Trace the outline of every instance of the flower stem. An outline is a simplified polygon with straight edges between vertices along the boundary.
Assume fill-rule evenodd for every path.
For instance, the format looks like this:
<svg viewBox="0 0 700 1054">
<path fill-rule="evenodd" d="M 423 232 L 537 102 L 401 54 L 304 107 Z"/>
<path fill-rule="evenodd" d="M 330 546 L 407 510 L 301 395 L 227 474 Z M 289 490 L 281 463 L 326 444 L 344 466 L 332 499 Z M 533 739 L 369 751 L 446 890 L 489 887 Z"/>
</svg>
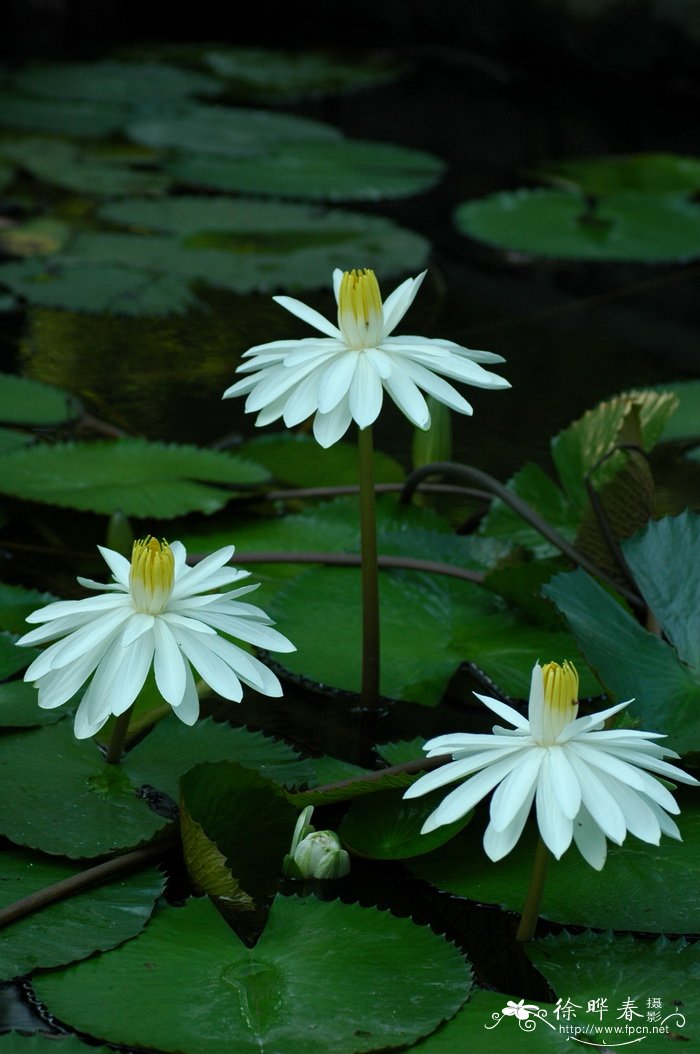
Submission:
<svg viewBox="0 0 700 1054">
<path fill-rule="evenodd" d="M 365 707 L 376 709 L 379 703 L 379 679 L 380 669 L 379 646 L 379 602 L 375 496 L 373 474 L 373 452 L 372 431 L 371 426 L 358 431 L 360 502 L 362 598 L 363 612 L 362 679 L 361 697 Z"/>
<path fill-rule="evenodd" d="M 549 852 L 540 835 L 536 847 L 531 878 L 526 900 L 522 913 L 516 936 L 517 941 L 528 941 L 533 939 L 537 924 L 540 904 L 544 886 L 549 858 Z"/>
<path fill-rule="evenodd" d="M 109 764 L 119 764 L 121 759 L 134 704 L 117 718 L 113 730 L 105 758 L 105 762 Z"/>
</svg>

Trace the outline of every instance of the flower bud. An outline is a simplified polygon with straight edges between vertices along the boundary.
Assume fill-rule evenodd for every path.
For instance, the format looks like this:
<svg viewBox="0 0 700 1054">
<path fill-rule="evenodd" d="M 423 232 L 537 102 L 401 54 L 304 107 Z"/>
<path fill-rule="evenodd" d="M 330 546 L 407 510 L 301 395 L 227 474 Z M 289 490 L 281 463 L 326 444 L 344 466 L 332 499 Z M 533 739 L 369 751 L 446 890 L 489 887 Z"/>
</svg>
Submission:
<svg viewBox="0 0 700 1054">
<path fill-rule="evenodd" d="M 339 837 L 332 831 L 312 831 L 303 838 L 295 849 L 292 860 L 301 879 L 336 879 L 345 876 L 350 870 L 349 854 L 343 849 Z"/>
</svg>

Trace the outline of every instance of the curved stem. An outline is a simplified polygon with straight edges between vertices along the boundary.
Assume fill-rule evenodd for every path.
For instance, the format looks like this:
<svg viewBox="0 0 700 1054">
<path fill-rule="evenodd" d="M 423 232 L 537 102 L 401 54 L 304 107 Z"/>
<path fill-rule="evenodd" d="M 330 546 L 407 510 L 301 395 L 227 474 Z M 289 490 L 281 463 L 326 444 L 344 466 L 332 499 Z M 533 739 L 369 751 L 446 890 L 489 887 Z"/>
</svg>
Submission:
<svg viewBox="0 0 700 1054">
<path fill-rule="evenodd" d="M 528 892 L 515 939 L 522 942 L 534 939 L 539 913 L 539 909 L 544 886 L 549 858 L 549 852 L 540 835 L 535 851 L 532 873 Z"/>
<path fill-rule="evenodd" d="M 407 503 L 411 498 L 418 484 L 426 477 L 432 475 L 443 475 L 473 480 L 499 498 L 508 505 L 573 562 L 585 570 L 608 584 L 624 597 L 635 610 L 645 610 L 645 605 L 636 594 L 615 582 L 571 544 L 527 503 L 520 498 L 504 485 L 488 474 L 471 466 L 448 462 L 436 462 L 418 469 L 407 479 L 402 496 L 402 502 Z"/>
<path fill-rule="evenodd" d="M 316 563 L 325 565 L 354 567 L 361 566 L 361 555 L 346 553 L 331 553 L 312 551 L 293 551 L 289 552 L 269 551 L 249 552 L 245 551 L 235 553 L 236 563 L 240 565 L 260 563 Z M 485 577 L 483 573 L 441 562 L 424 560 L 408 557 L 378 555 L 377 562 L 380 569 L 404 569 L 445 575 L 481 584 Z M 194 564 L 203 558 L 206 554 L 197 554 L 191 558 Z"/>
<path fill-rule="evenodd" d="M 362 601 L 362 680 L 361 695 L 364 706 L 374 710 L 379 706 L 380 650 L 379 598 L 377 548 L 372 429 L 368 427 L 358 431 L 360 503 Z"/>
<path fill-rule="evenodd" d="M 32 893 L 0 910 L 0 927 L 11 923 L 66 897 L 82 892 L 96 884 L 109 880 L 158 858 L 178 845 L 178 840 L 168 840 L 151 845 L 108 860 Z"/>
<path fill-rule="evenodd" d="M 105 762 L 109 764 L 119 764 L 121 759 L 133 708 L 133 703 L 131 707 L 117 718 L 112 733 L 105 757 Z"/>
<path fill-rule="evenodd" d="M 354 785 L 380 781 L 388 776 L 404 774 L 412 774 L 429 771 L 452 761 L 454 757 L 450 754 L 419 758 L 392 766 L 383 768 L 319 787 L 311 788 L 311 793 L 325 794 L 347 788 L 352 789 Z"/>
</svg>

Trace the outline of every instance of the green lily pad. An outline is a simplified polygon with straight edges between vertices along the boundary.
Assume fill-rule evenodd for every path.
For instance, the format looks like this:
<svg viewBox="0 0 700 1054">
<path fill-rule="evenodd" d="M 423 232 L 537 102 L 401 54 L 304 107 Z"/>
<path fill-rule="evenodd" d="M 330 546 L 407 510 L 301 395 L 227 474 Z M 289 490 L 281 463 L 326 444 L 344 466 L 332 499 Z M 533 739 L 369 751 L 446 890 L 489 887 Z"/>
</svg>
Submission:
<svg viewBox="0 0 700 1054">
<path fill-rule="evenodd" d="M 499 193 L 483 199 L 465 202 L 456 209 L 455 221 L 460 232 L 501 249 L 545 256 L 607 261 L 682 262 L 697 258 L 700 254 L 700 208 L 683 194 L 653 194 L 629 191 L 610 194 L 592 206 L 579 194 L 555 190 L 521 190 Z"/>
<path fill-rule="evenodd" d="M 128 516 L 164 519 L 194 511 L 211 512 L 223 507 L 235 491 L 264 481 L 268 476 L 263 468 L 236 456 L 185 445 L 152 443 L 142 439 L 122 439 L 115 441 L 65 443 L 27 448 L 4 455 L 0 491 L 24 499 L 107 514 L 119 511 Z M 231 490 L 214 485 L 226 483 Z"/>
<path fill-rule="evenodd" d="M 286 102 L 308 96 L 316 97 L 373 87 L 396 79 L 405 68 L 397 63 L 364 55 L 361 61 L 353 61 L 341 55 L 317 51 L 283 51 L 255 48 L 217 47 L 205 52 L 202 58 L 208 68 L 228 82 L 227 87 L 241 97 L 270 102 L 276 100 Z"/>
<path fill-rule="evenodd" d="M 285 142 L 312 141 L 320 145 L 325 141 L 341 139 L 341 133 L 331 126 L 310 119 L 263 110 L 199 105 L 188 105 L 174 114 L 168 113 L 135 121 L 127 129 L 127 135 L 133 140 L 155 149 L 172 148 L 197 154 L 218 155 L 231 158 L 262 154 Z"/>
<path fill-rule="evenodd" d="M 166 171 L 175 179 L 185 184 L 240 193 L 255 193 L 277 197 L 338 201 L 372 201 L 405 197 L 425 191 L 439 181 L 444 171 L 444 163 L 429 153 L 389 144 L 347 139 L 333 142 L 301 141 L 281 144 L 264 154 L 220 157 L 205 154 L 179 156 L 166 163 Z"/>
<path fill-rule="evenodd" d="M 250 770 L 231 762 L 202 763 L 192 769 L 181 779 L 181 806 L 184 855 L 189 874 L 199 890 L 214 895 L 222 895 L 241 903 L 246 911 L 276 891 L 282 871 L 282 861 L 290 846 L 298 812 L 287 800 L 279 787 Z M 222 878 L 227 874 L 231 882 L 222 886 Z"/>
<path fill-rule="evenodd" d="M 586 926 L 607 929 L 683 934 L 700 933 L 700 810 L 688 800 L 678 822 L 684 842 L 663 837 L 659 846 L 650 845 L 628 835 L 622 846 L 608 844 L 608 856 L 602 872 L 589 867 L 573 844 L 559 861 L 550 858 L 539 916 L 567 926 Z M 427 856 L 421 856 L 407 865 L 413 874 L 439 888 L 479 902 L 497 904 L 516 913 L 522 910 L 531 876 L 537 832 L 534 824 L 529 824 L 515 848 L 501 861 L 494 863 L 485 855 L 482 844 L 485 816 L 483 807 L 464 831 L 446 845 Z"/>
<path fill-rule="evenodd" d="M 216 95 L 222 91 L 222 84 L 217 78 L 201 73 L 161 63 L 127 63 L 110 60 L 89 63 L 42 65 L 30 67 L 15 74 L 13 80 L 20 90 L 32 95 L 43 96 L 52 100 L 59 99 L 93 100 L 108 103 L 122 103 L 135 108 L 134 100 L 142 98 L 147 92 L 148 104 L 176 101 L 195 94 Z"/>
<path fill-rule="evenodd" d="M 317 442 L 310 436 L 294 434 L 267 434 L 248 440 L 237 449 L 241 455 L 263 465 L 277 482 L 296 487 L 353 486 L 358 485 L 358 453 L 355 445 L 341 441 L 326 450 L 320 451 Z M 373 462 L 375 483 L 393 482 L 398 483 L 403 481 L 405 473 L 398 461 L 380 451 L 375 451 Z"/>
<path fill-rule="evenodd" d="M 672 381 L 667 384 L 653 386 L 658 391 L 670 391 L 677 397 L 678 404 L 671 418 L 666 422 L 661 438 L 663 442 L 681 441 L 698 438 L 700 434 L 700 380 Z"/>
<path fill-rule="evenodd" d="M 119 766 L 106 765 L 93 742 L 75 740 L 70 720 L 51 727 L 5 735 L 0 741 L 0 831 L 16 843 L 73 859 L 98 856 L 137 846 L 163 831 L 172 818 L 172 804 L 167 798 L 177 800 L 179 776 L 201 761 L 236 760 L 281 782 L 293 782 L 312 773 L 285 744 L 245 730 L 203 720 L 190 729 L 172 717 L 161 722 L 144 740 L 130 751 Z"/>
<path fill-rule="evenodd" d="M 539 169 L 538 175 L 552 182 L 564 182 L 575 185 L 586 194 L 605 195 L 626 191 L 634 191 L 652 194 L 683 192 L 692 193 L 700 189 L 700 158 L 667 153 L 643 153 L 637 154 L 590 158 L 547 163 Z"/>
<path fill-rule="evenodd" d="M 15 294 L 38 306 L 88 313 L 107 313 L 127 316 L 184 314 L 193 308 L 202 306 L 190 288 L 186 278 L 168 273 L 155 273 L 146 269 L 102 262 L 97 267 L 92 259 L 80 260 L 61 256 L 45 261 L 32 259 L 0 266 L 0 283 L 9 286 Z"/>
<path fill-rule="evenodd" d="M 680 515 L 650 522 L 646 529 L 626 541 L 623 547 L 625 558 L 648 606 L 659 621 L 667 638 L 673 644 L 681 661 L 693 670 L 700 685 L 700 607 L 697 602 L 700 595 L 700 565 L 696 557 L 700 549 L 700 516 L 687 511 Z"/>
<path fill-rule="evenodd" d="M 41 180 L 84 195 L 94 196 L 159 193 L 167 189 L 170 180 L 162 174 L 152 170 L 153 158 L 143 151 L 132 148 L 129 150 L 87 149 L 78 144 L 49 138 L 33 137 L 10 143 L 0 141 L 0 155 L 11 160 L 18 166 Z"/>
<path fill-rule="evenodd" d="M 116 946 L 138 934 L 150 917 L 154 904 L 163 891 L 164 877 L 158 869 L 152 868 L 89 889 L 58 901 L 3 928 L 3 938 L 0 944 L 0 974 L 6 978 L 20 976 L 39 968 L 50 968 L 67 964 Z M 75 874 L 75 866 L 17 850 L 4 850 L 0 856 L 0 867 L 3 879 L 0 889 L 0 906 L 5 907 L 17 900 Z"/>
<path fill-rule="evenodd" d="M 2 91 L 0 95 L 0 125 L 16 129 L 53 134 L 61 134 L 81 138 L 93 138 L 106 137 L 118 132 L 129 119 L 130 111 L 126 105 L 88 100 L 70 100 L 33 97 L 10 91 Z"/>
<path fill-rule="evenodd" d="M 566 619 L 588 663 L 617 701 L 634 700 L 627 711 L 630 717 L 637 719 L 644 730 L 660 732 L 668 736 L 667 745 L 681 754 L 698 751 L 700 747 L 700 679 L 697 673 L 680 662 L 672 647 L 659 637 L 647 631 L 607 592 L 583 571 L 557 575 L 541 591 L 554 602 Z"/>
<path fill-rule="evenodd" d="M 79 400 L 71 394 L 60 389 L 29 378 L 8 374 L 0 374 L 0 420 L 9 423 L 40 426 L 59 425 L 75 419 L 82 412 Z"/>
<path fill-rule="evenodd" d="M 11 1031 L 0 1036 L 0 1054 L 101 1054 L 106 1054 L 108 1047 L 89 1045 L 80 1041 L 76 1036 L 68 1035 L 60 1035 L 43 1033 L 30 1035 L 16 1031 Z"/>
<path fill-rule="evenodd" d="M 427 817 L 437 806 L 445 794 L 441 790 L 417 799 L 404 801 L 402 795 L 394 791 L 387 791 L 374 795 L 355 798 L 337 831 L 343 843 L 353 854 L 373 859 L 390 860 L 401 860 L 428 853 L 449 841 L 468 823 L 471 813 L 449 825 L 445 825 L 426 835 L 421 835 L 420 830 Z"/>
<path fill-rule="evenodd" d="M 207 900 L 191 901 L 182 909 L 162 908 L 142 935 L 110 954 L 37 979 L 36 991 L 52 1013 L 79 1030 L 110 1041 L 188 1054 L 219 1054 L 223 1048 L 241 1052 L 283 1051 L 287 1054 L 348 1054 L 411 1044 L 453 1015 L 465 999 L 471 984 L 469 969 L 457 951 L 426 929 L 383 912 L 334 901 L 277 897 L 262 936 L 253 949 L 244 948 Z M 416 983 L 416 964 L 420 965 L 420 983 Z"/>
<path fill-rule="evenodd" d="M 568 634 L 530 625 L 506 609 L 502 601 L 471 583 L 438 575 L 394 570 L 380 573 L 381 692 L 383 696 L 437 706 L 453 674 L 463 662 L 475 662 L 508 696 L 528 698 L 531 669 L 540 656 L 576 656 L 578 651 Z M 296 619 L 295 642 L 299 651 L 283 658 L 285 669 L 324 685 L 359 693 L 361 682 L 361 588 L 359 572 L 353 568 L 341 569 L 324 568 L 305 571 L 288 582 L 272 600 L 271 613 L 284 625 Z M 583 692 L 593 694 L 599 689 L 582 664 Z M 424 545 L 418 551 L 423 559 L 431 558 Z M 334 625 L 333 636 L 328 635 L 328 625 Z M 304 611 L 304 620 L 298 620 L 298 611 Z"/>
<path fill-rule="evenodd" d="M 0 583 L 0 629 L 20 634 L 28 630 L 25 623 L 26 617 L 38 608 L 59 599 L 50 593 L 27 589 L 21 586 L 4 583 Z"/>
<path fill-rule="evenodd" d="M 3 681 L 25 668 L 39 653 L 37 649 L 32 648 L 16 647 L 16 641 L 19 635 L 3 631 L 0 634 L 0 681 Z"/>
<path fill-rule="evenodd" d="M 20 680 L 13 680 L 0 684 L 0 727 L 25 728 L 54 724 L 65 717 L 66 713 L 65 707 L 48 710 L 40 708 L 37 704 L 37 690 L 33 685 Z"/>
<path fill-rule="evenodd" d="M 565 933 L 527 944 L 525 951 L 555 990 L 560 1001 L 555 1004 L 516 995 L 510 997 L 490 991 L 474 990 L 467 1004 L 439 1030 L 415 1046 L 416 1054 L 451 1054 L 458 1050 L 469 1050 L 470 1054 L 490 1054 L 498 1041 L 515 1054 L 530 1054 L 534 1049 L 559 1054 L 571 1050 L 574 1039 L 586 1047 L 602 1051 L 643 1044 L 643 1049 L 659 1054 L 669 1049 L 669 1041 L 694 1041 L 694 1026 L 699 1008 L 697 994 L 700 963 L 698 946 L 662 938 L 653 943 L 605 934 L 584 933 L 576 936 Z M 517 1006 L 522 1016 L 515 1016 Z"/>
</svg>

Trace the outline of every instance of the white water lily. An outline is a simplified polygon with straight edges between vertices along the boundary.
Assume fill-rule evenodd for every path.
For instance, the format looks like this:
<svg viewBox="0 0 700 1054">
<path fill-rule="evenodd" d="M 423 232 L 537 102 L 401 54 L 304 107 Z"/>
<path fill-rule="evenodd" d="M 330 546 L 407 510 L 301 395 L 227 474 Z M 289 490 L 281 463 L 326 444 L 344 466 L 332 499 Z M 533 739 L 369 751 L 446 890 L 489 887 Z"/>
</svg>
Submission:
<svg viewBox="0 0 700 1054">
<path fill-rule="evenodd" d="M 233 555 L 234 545 L 221 548 L 193 567 L 186 566 L 186 548 L 177 540 L 170 545 L 150 537 L 134 543 L 131 563 L 114 550 L 98 547 L 115 580 L 106 584 L 83 578 L 77 579 L 85 588 L 102 591 L 83 600 L 54 602 L 28 616 L 27 622 L 42 624 L 19 639 L 18 645 L 34 645 L 55 641 L 27 669 L 24 680 L 36 683 L 39 706 L 50 710 L 69 701 L 92 676 L 75 716 L 75 736 L 80 739 L 95 735 L 111 716 L 123 714 L 137 698 L 152 665 L 158 690 L 184 724 L 194 725 L 200 711 L 192 667 L 215 692 L 228 700 L 241 701 L 243 683 L 266 695 L 279 696 L 283 693 L 278 679 L 263 663 L 230 641 L 219 636 L 217 630 L 265 650 L 288 652 L 296 648 L 271 626 L 271 621 L 262 610 L 237 599 L 258 587 L 250 584 L 224 593 L 212 592 L 248 577 L 250 573 L 225 566 Z"/>
<path fill-rule="evenodd" d="M 337 268 L 333 273 L 333 285 L 338 308 L 338 326 L 304 303 L 284 295 L 272 299 L 325 335 L 296 340 L 279 340 L 251 347 L 243 356 L 251 360 L 238 367 L 237 373 L 251 374 L 225 390 L 224 398 L 247 394 L 246 411 L 259 413 L 255 425 L 262 426 L 281 418 L 291 428 L 314 414 L 313 432 L 321 447 L 329 447 L 342 437 L 353 419 L 361 429 L 372 425 L 379 415 L 385 390 L 414 426 L 426 430 L 430 424 L 430 415 L 423 391 L 457 412 L 470 415 L 473 408 L 444 377 L 482 388 L 499 389 L 511 387 L 507 381 L 478 364 L 504 362 L 500 354 L 470 350 L 448 340 L 391 335 L 411 305 L 426 273 L 406 280 L 382 303 L 378 282 L 372 270 L 343 272 Z"/>
<path fill-rule="evenodd" d="M 697 785 L 698 781 L 663 759 L 679 755 L 655 742 L 661 734 L 628 729 L 604 729 L 605 721 L 628 705 L 632 699 L 595 714 L 577 718 L 578 675 L 570 663 L 533 667 L 527 719 L 504 702 L 475 693 L 484 704 L 514 727 L 493 726 L 493 734 L 448 734 L 431 739 L 424 747 L 430 757 L 451 754 L 453 760 L 419 778 L 403 796 L 413 798 L 458 780 L 466 781 L 450 793 L 430 815 L 422 828 L 423 834 L 461 818 L 493 790 L 489 824 L 484 835 L 484 850 L 496 862 L 510 852 L 520 837 L 534 800 L 539 830 L 544 843 L 558 860 L 573 840 L 588 863 L 600 871 L 606 859 L 606 838 L 621 845 L 628 831 L 643 841 L 658 845 L 662 833 L 680 839 L 679 829 L 668 814 L 681 811 L 669 791 L 658 778 Z"/>
</svg>

